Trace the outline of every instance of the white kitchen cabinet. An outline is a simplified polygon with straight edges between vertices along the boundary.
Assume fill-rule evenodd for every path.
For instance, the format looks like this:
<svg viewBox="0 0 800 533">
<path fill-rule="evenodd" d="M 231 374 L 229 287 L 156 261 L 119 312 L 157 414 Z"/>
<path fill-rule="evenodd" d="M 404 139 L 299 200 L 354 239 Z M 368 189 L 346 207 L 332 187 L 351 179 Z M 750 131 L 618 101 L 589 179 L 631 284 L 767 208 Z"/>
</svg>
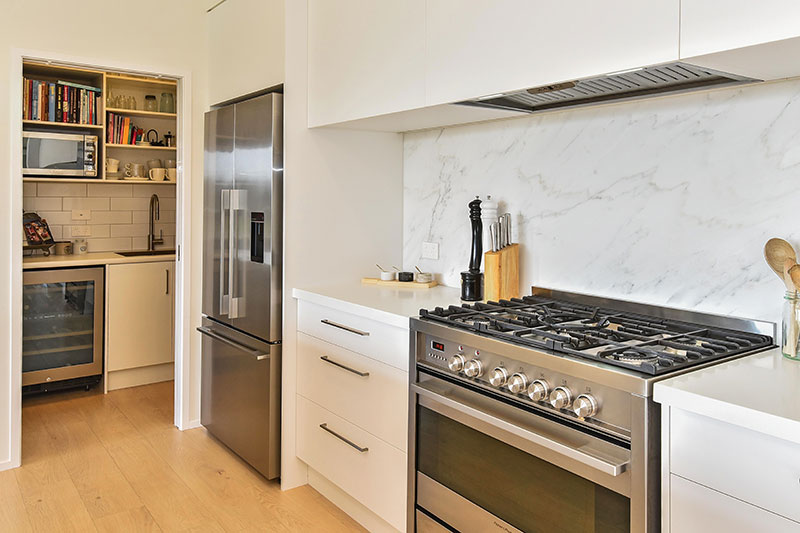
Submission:
<svg viewBox="0 0 800 533">
<path fill-rule="evenodd" d="M 795 0 L 761 0 L 757 2 L 746 0 L 682 0 L 680 9 L 681 13 L 680 43 L 681 57 L 688 57 L 734 49 L 791 38 L 800 37 L 800 3 Z"/>
<path fill-rule="evenodd" d="M 364 0 L 310 0 L 308 10 L 308 123 L 310 127 L 324 125 L 422 107 L 425 103 L 424 57 L 425 43 L 425 0 L 406 0 L 399 2 Z"/>
<path fill-rule="evenodd" d="M 671 529 L 664 532 L 689 533 L 707 533 L 714 532 L 737 533 L 750 533 L 760 531 L 774 533 L 797 533 L 800 529 L 800 524 L 755 506 L 746 503 L 673 474 L 671 480 Z"/>
<path fill-rule="evenodd" d="M 795 0 L 767 0 L 756 2 L 744 0 L 681 0 L 680 58 L 693 64 L 763 80 L 781 79 L 800 75 L 800 63 L 796 59 L 800 53 L 800 3 Z"/>
<path fill-rule="evenodd" d="M 106 367 L 107 389 L 111 390 L 172 379 L 174 358 L 174 261 L 107 265 L 106 281 Z"/>
</svg>

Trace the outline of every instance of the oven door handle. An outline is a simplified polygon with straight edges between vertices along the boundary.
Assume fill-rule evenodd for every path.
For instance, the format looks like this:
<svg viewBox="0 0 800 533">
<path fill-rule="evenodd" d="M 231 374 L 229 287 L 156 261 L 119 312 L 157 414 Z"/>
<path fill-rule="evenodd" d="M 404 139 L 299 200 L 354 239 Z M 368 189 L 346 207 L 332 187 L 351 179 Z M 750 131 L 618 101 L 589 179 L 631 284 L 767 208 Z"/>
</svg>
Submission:
<svg viewBox="0 0 800 533">
<path fill-rule="evenodd" d="M 468 417 L 488 425 L 502 432 L 509 433 L 555 452 L 591 468 L 612 476 L 618 476 L 625 472 L 629 461 L 613 463 L 542 435 L 502 419 L 438 393 L 425 387 L 421 384 L 411 384 L 411 390 L 423 399 L 428 399 L 419 403 L 425 407 L 431 408 L 443 415 L 448 416 L 437 406 L 442 406 L 456 411 Z"/>
</svg>

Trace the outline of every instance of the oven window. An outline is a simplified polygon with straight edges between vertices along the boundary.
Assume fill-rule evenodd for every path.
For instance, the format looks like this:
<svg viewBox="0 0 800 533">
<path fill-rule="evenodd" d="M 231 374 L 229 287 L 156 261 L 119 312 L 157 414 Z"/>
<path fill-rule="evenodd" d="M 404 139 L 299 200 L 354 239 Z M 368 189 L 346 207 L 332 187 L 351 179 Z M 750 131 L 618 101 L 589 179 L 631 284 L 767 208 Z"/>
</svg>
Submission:
<svg viewBox="0 0 800 533">
<path fill-rule="evenodd" d="M 430 410 L 418 406 L 417 431 L 417 470 L 517 528 L 527 532 L 547 532 L 554 531 L 592 533 L 614 533 L 630 531 L 630 502 L 628 498 Z"/>
</svg>

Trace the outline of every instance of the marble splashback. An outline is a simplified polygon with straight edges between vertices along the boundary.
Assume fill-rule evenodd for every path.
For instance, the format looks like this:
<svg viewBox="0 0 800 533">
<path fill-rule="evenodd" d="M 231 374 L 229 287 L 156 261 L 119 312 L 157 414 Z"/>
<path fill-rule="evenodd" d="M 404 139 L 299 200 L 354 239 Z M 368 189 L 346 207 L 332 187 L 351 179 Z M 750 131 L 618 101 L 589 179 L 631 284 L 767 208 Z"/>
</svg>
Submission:
<svg viewBox="0 0 800 533">
<path fill-rule="evenodd" d="M 523 295 L 534 285 L 779 322 L 784 287 L 762 259 L 762 245 L 772 236 L 784 236 L 800 250 L 800 97 L 799 80 L 773 83 L 554 112 L 517 119 L 409 133 L 404 138 L 404 268 L 415 266 L 438 273 L 446 285 L 459 287 L 459 272 L 467 268 L 470 237 L 467 203 L 477 195 L 490 195 L 513 216 L 513 241 L 521 243 L 521 282 Z M 421 260 L 422 242 L 440 243 L 440 260 Z"/>
</svg>

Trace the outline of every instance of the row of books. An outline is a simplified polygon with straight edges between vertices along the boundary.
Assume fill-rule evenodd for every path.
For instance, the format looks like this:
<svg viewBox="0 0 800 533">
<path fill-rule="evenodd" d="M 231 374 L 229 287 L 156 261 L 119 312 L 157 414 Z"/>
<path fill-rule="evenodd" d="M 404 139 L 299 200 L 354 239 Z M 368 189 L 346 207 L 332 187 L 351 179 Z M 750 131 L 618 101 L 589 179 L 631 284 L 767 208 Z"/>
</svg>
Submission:
<svg viewBox="0 0 800 533">
<path fill-rule="evenodd" d="M 107 126 L 107 135 L 106 142 L 116 144 L 134 144 L 138 141 L 141 141 L 144 133 L 143 129 L 138 127 L 131 122 L 132 118 L 109 112 Z"/>
<path fill-rule="evenodd" d="M 56 82 L 50 82 L 23 78 L 23 119 L 66 123 L 95 125 L 99 124 L 99 113 L 101 93 L 101 89 L 85 85 L 60 80 Z"/>
</svg>

